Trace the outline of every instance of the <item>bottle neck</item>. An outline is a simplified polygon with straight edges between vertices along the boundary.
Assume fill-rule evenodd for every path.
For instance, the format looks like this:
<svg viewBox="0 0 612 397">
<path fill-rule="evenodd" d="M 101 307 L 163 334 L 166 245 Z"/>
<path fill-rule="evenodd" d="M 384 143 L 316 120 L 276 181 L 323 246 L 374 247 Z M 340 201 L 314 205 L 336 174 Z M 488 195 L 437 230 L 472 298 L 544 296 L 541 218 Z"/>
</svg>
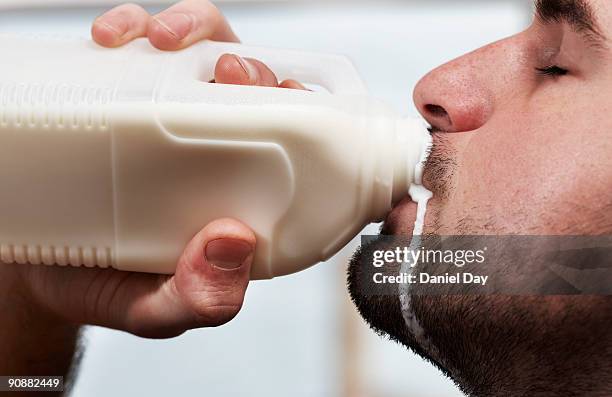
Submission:
<svg viewBox="0 0 612 397">
<path fill-rule="evenodd" d="M 378 137 L 387 141 L 379 146 L 377 174 L 375 187 L 371 209 L 371 220 L 381 220 L 391 210 L 392 206 L 407 196 L 411 184 L 415 183 L 420 184 L 422 164 L 426 159 L 431 143 L 431 137 L 424 122 L 418 119 L 397 119 L 385 125 L 386 131 L 379 131 Z"/>
<path fill-rule="evenodd" d="M 397 120 L 396 127 L 396 142 L 394 150 L 393 164 L 394 174 L 392 198 L 393 205 L 398 202 L 407 195 L 411 184 L 422 184 L 422 167 L 427 158 L 428 153 L 431 145 L 431 137 L 424 122 L 420 119 L 407 118 Z"/>
</svg>

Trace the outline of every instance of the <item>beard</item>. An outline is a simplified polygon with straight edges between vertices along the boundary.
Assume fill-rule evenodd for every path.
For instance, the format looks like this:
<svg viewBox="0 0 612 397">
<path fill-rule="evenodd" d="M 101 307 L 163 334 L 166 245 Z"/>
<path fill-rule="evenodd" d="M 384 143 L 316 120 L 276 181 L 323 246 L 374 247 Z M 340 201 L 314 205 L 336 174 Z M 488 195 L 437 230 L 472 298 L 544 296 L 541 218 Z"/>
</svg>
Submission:
<svg viewBox="0 0 612 397">
<path fill-rule="evenodd" d="M 402 305 L 401 292 L 396 284 L 374 285 L 372 281 L 374 274 L 382 272 L 386 276 L 398 276 L 401 271 L 401 263 L 391 263 L 382 268 L 373 268 L 371 260 L 375 251 L 388 249 L 398 244 L 389 242 L 388 235 L 409 237 L 413 232 L 404 220 L 390 216 L 381 228 L 381 236 L 362 245 L 351 259 L 347 273 L 347 283 L 350 296 L 359 313 L 376 333 L 401 344 L 431 363 L 455 382 L 464 393 L 475 396 L 508 395 L 522 395 L 539 396 L 566 395 L 578 386 L 584 391 L 597 389 L 612 369 L 612 336 L 608 331 L 612 323 L 612 296 L 568 296 L 555 295 L 541 296 L 456 294 L 452 292 L 429 294 L 416 287 L 405 293 L 410 303 L 408 307 Z M 452 191 L 457 164 L 453 150 L 442 136 L 435 136 L 434 145 L 425 166 L 424 183 L 434 194 L 437 205 L 448 200 Z M 434 209 L 428 213 L 426 234 L 422 246 L 428 249 L 435 249 L 436 233 L 441 228 L 438 221 L 439 211 Z M 456 234 L 468 234 L 478 228 L 466 215 L 466 220 L 457 224 Z M 410 323 L 405 320 L 407 315 L 416 320 Z"/>
<path fill-rule="evenodd" d="M 349 293 L 360 314 L 376 333 L 403 345 L 436 367 L 446 376 L 453 380 L 467 396 L 512 396 L 611 395 L 594 393 L 609 377 L 612 366 L 612 336 L 609 331 L 612 321 L 612 295 L 479 295 L 453 290 L 454 286 L 428 291 L 432 286 L 412 285 L 408 291 L 400 289 L 396 284 L 377 285 L 372 282 L 374 273 L 382 271 L 385 276 L 396 276 L 402 272 L 400 263 L 391 263 L 381 268 L 374 268 L 370 259 L 375 251 L 392 249 L 398 245 L 381 236 L 376 240 L 362 245 L 351 261 L 347 276 Z M 425 238 L 425 246 L 432 249 L 434 243 Z M 523 272 L 523 278 L 530 278 L 531 272 Z M 509 276 L 511 282 L 517 280 L 510 271 Z M 536 283 L 551 287 L 551 283 Z M 511 265 L 500 270 L 513 269 Z M 580 389 L 583 393 L 570 393 Z"/>
</svg>

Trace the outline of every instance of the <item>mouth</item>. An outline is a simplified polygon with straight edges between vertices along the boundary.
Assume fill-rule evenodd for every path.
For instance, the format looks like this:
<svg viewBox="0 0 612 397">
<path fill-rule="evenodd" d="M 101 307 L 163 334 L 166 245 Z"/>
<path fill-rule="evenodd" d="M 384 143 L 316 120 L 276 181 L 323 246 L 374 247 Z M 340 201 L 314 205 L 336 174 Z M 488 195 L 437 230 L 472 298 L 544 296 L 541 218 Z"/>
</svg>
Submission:
<svg viewBox="0 0 612 397">
<path fill-rule="evenodd" d="M 403 199 L 396 204 L 388 215 L 384 222 L 381 232 L 382 235 L 390 235 L 411 236 L 413 235 L 418 214 L 418 204 L 414 201 L 410 195 L 406 195 Z M 431 150 L 434 150 L 436 137 L 435 133 L 440 131 L 436 126 L 429 126 L 428 130 L 434 140 Z M 423 175 L 423 183 L 426 184 L 427 169 L 425 169 L 425 175 Z M 425 162 L 425 167 L 429 163 L 429 159 Z M 431 158 L 431 152 L 429 156 Z"/>
<path fill-rule="evenodd" d="M 453 153 L 445 142 L 447 142 L 437 133 L 444 132 L 435 126 L 430 126 L 428 130 L 432 136 L 433 141 L 430 153 L 424 165 L 424 173 L 422 177 L 423 187 L 428 190 L 434 193 L 434 197 L 443 193 L 446 182 L 456 167 Z M 416 221 L 418 216 L 418 204 L 414 201 L 410 195 L 406 195 L 403 199 L 396 204 L 386 218 L 381 229 L 381 234 L 386 235 L 413 236 Z M 431 207 L 433 200 L 429 200 L 427 206 Z M 436 181 L 432 180 L 433 175 Z"/>
</svg>

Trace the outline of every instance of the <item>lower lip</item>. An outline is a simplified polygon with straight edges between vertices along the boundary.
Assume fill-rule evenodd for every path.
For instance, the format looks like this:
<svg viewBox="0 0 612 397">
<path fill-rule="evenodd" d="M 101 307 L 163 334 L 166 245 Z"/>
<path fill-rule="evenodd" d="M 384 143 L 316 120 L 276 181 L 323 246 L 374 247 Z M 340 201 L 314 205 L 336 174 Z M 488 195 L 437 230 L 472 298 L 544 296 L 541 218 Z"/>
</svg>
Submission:
<svg viewBox="0 0 612 397">
<path fill-rule="evenodd" d="M 388 215 L 385 222 L 388 229 L 393 235 L 407 235 L 412 236 L 417 215 L 417 204 L 408 196 L 397 204 Z"/>
</svg>

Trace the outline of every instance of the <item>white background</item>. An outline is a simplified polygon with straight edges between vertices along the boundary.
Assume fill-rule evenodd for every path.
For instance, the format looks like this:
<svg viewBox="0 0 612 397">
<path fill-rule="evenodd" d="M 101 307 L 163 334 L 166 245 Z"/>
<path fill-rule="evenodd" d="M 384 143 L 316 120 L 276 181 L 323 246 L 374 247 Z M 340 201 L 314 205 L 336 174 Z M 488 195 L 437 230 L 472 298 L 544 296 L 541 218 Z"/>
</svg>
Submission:
<svg viewBox="0 0 612 397">
<path fill-rule="evenodd" d="M 354 242 L 333 260 L 300 274 L 267 282 L 253 283 L 249 288 L 244 309 L 236 320 L 221 328 L 193 331 L 170 341 L 151 341 L 100 328 L 89 328 L 85 338 L 87 347 L 73 397 L 119 396 L 291 396 L 295 397 L 328 396 L 394 396 L 441 397 L 461 395 L 454 386 L 435 369 L 401 347 L 377 337 L 357 318 L 345 292 L 344 274 L 347 258 L 355 247 Z M 433 67 L 487 43 L 519 31 L 529 23 L 530 9 L 525 1 L 515 1 L 309 2 L 268 2 L 249 1 L 218 3 L 244 42 L 260 45 L 299 48 L 342 53 L 352 58 L 373 94 L 393 104 L 407 114 L 412 113 L 411 92 L 418 79 Z M 0 31 L 19 32 L 66 33 L 87 36 L 90 22 L 103 8 L 50 8 L 54 1 L 0 0 Z M 9 10 L 16 5 L 23 7 L 36 3 L 49 5 L 47 9 Z M 95 2 L 82 0 L 70 3 L 90 4 Z"/>
</svg>

